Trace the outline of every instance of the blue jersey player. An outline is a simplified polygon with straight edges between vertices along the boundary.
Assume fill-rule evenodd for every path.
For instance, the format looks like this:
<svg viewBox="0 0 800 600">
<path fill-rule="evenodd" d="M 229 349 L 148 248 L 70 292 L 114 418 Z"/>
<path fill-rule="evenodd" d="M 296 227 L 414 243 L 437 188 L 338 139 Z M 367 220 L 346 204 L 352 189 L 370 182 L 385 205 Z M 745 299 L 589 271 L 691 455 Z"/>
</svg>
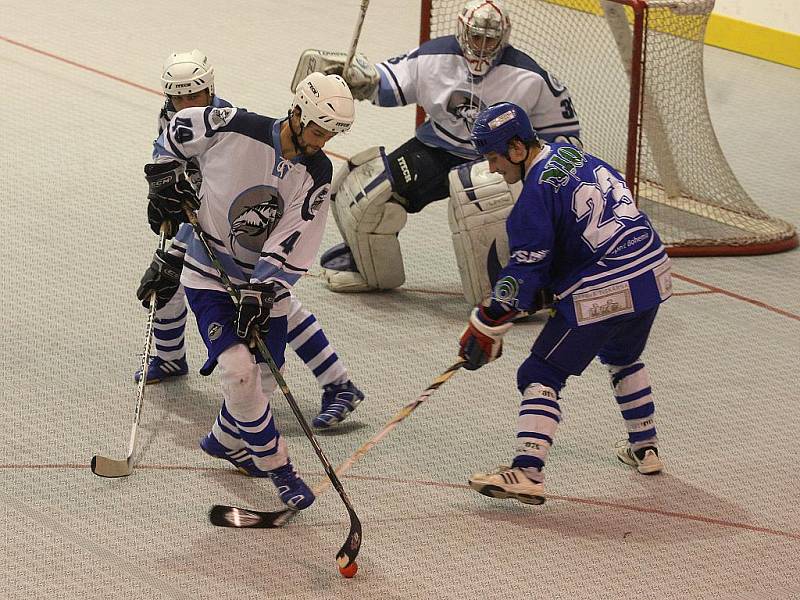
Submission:
<svg viewBox="0 0 800 600">
<path fill-rule="evenodd" d="M 503 101 L 482 111 L 475 121 L 471 136 L 475 148 L 488 160 L 490 171 L 500 173 L 508 184 L 523 181 L 523 191 L 506 221 L 511 260 L 502 270 L 490 298 L 474 309 L 460 341 L 460 354 L 466 361 L 465 368 L 474 370 L 501 356 L 502 339 L 517 315 L 539 309 L 543 290 L 553 292 L 553 309 L 529 356 L 518 369 L 517 382 L 522 398 L 517 420 L 515 453 L 511 466 L 471 476 L 470 486 L 484 495 L 535 504 L 544 502 L 544 467 L 561 415 L 558 396 L 570 375 L 580 375 L 596 356 L 608 367 L 611 382 L 628 434 L 627 444 L 617 452 L 619 460 L 645 474 L 659 473 L 663 466 L 658 454 L 653 401 L 648 373 L 641 357 L 660 304 L 671 295 L 670 262 L 659 237 L 646 215 L 638 211 L 631 193 L 621 175 L 607 163 L 569 144 L 541 143 L 525 111 L 515 104 Z"/>
</svg>

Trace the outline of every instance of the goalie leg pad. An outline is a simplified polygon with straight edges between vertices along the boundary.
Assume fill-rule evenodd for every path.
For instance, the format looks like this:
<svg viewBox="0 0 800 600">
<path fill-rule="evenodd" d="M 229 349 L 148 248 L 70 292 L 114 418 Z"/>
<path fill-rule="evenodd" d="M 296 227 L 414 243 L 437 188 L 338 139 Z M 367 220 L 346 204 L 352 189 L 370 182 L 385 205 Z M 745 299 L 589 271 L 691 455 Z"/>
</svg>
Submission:
<svg viewBox="0 0 800 600">
<path fill-rule="evenodd" d="M 351 251 L 359 274 L 348 271 L 326 272 L 325 276 L 331 288 L 336 291 L 362 291 L 368 289 L 391 289 L 400 286 L 405 280 L 401 251 L 397 235 L 406 224 L 407 212 L 395 199 L 393 182 L 387 166 L 386 154 L 382 148 L 374 147 L 356 155 L 349 161 L 347 173 L 337 180 L 334 210 L 337 225 Z"/>
<path fill-rule="evenodd" d="M 450 200 L 448 213 L 454 248 L 465 298 L 472 305 L 478 304 L 488 297 L 500 271 L 509 259 L 509 248 L 506 227 L 506 220 L 522 188 L 518 184 L 510 188 L 499 174 L 489 172 L 487 160 L 468 162 L 453 169 L 449 172 Z"/>
</svg>

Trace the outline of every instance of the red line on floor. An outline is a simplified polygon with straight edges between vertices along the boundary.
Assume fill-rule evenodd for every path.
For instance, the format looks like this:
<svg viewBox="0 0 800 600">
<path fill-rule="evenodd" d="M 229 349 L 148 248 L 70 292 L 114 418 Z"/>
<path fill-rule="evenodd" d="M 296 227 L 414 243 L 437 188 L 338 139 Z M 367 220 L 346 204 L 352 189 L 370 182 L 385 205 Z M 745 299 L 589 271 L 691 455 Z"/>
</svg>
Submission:
<svg viewBox="0 0 800 600">
<path fill-rule="evenodd" d="M 18 41 L 9 38 L 0 34 L 0 40 L 30 51 L 92 73 L 155 95 L 162 96 L 163 94 L 160 90 L 145 86 L 112 74 L 83 64 L 50 52 L 36 48 Z M 328 156 L 337 158 L 346 161 L 349 157 L 327 150 L 325 152 Z"/>
<path fill-rule="evenodd" d="M 155 95 L 162 95 L 160 91 L 74 61 L 53 53 L 39 49 L 4 36 L 0 35 L 1 40 L 27 50 L 110 79 Z M 673 272 L 674 278 L 705 288 L 710 292 L 719 293 L 738 300 L 743 301 L 789 318 L 800 321 L 800 315 L 795 314 L 773 306 L 761 301 L 750 298 Z M 460 295 L 459 293 L 453 292 L 420 289 L 416 288 L 400 288 L 410 292 L 426 293 L 444 295 Z M 327 155 L 344 160 L 348 160 L 345 156 L 326 150 Z M 676 295 L 689 295 L 692 293 L 681 293 Z"/>
<path fill-rule="evenodd" d="M 672 274 L 675 278 L 697 286 L 702 287 L 712 292 L 722 294 L 734 299 L 739 300 L 770 311 L 780 315 L 791 319 L 800 321 L 800 315 L 781 309 L 761 301 L 741 295 L 719 287 L 673 272 Z"/>
<path fill-rule="evenodd" d="M 656 515 L 761 533 L 800 541 L 800 533 L 785 531 L 704 516 L 600 500 L 550 494 L 544 494 L 548 499 L 599 507 Z M 425 480 L 410 480 L 375 476 L 343 474 L 341 478 L 397 484 L 420 485 L 428 487 L 467 490 L 469 485 Z M 218 471 L 238 477 L 243 476 L 232 469 L 209 467 L 196 467 L 176 465 L 137 465 L 135 470 L 201 471 Z M 67 463 L 63 464 L 0 464 L 0 469 L 12 470 L 77 469 L 89 469 L 88 461 L 86 464 Z M 313 473 L 317 476 L 322 476 L 322 473 Z"/>
</svg>

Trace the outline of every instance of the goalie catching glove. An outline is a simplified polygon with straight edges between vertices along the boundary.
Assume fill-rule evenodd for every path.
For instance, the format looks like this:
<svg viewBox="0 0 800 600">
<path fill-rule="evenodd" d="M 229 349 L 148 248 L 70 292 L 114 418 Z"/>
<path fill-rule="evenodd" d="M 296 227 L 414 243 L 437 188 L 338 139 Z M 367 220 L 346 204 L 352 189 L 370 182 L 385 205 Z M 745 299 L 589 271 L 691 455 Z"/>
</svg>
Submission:
<svg viewBox="0 0 800 600">
<path fill-rule="evenodd" d="M 183 208 L 184 205 L 193 210 L 199 209 L 200 202 L 194 189 L 186 177 L 183 166 L 176 160 L 163 163 L 153 163 L 145 165 L 144 170 L 146 179 L 149 187 L 148 194 L 148 220 L 151 228 L 156 234 L 160 234 L 162 224 L 166 222 L 167 226 L 165 234 L 167 238 L 173 237 L 177 232 L 178 224 L 182 223 L 187 221 Z"/>
<path fill-rule="evenodd" d="M 266 331 L 271 309 L 275 299 L 273 283 L 252 283 L 238 287 L 239 295 L 238 313 L 236 319 L 236 327 L 237 335 L 243 339 L 249 339 L 252 328 L 256 328 L 260 331 Z"/>
<path fill-rule="evenodd" d="M 161 309 L 172 299 L 180 284 L 180 279 L 183 263 L 182 258 L 170 254 L 160 249 L 155 252 L 151 263 L 145 272 L 136 293 L 137 297 L 142 303 L 145 308 L 149 308 L 151 294 L 156 293 L 156 308 Z"/>
<path fill-rule="evenodd" d="M 464 367 L 468 370 L 476 370 L 482 366 L 502 356 L 502 338 L 511 326 L 511 322 L 497 321 L 490 318 L 482 307 L 477 307 L 472 310 L 468 325 L 462 334 L 460 340 L 460 349 L 459 356 L 466 360 Z M 512 316 L 513 312 L 507 315 Z"/>
<path fill-rule="evenodd" d="M 359 53 L 354 56 L 352 63 L 346 74 L 343 73 L 347 54 L 343 52 L 333 52 L 315 49 L 310 49 L 303 52 L 299 60 L 291 85 L 291 91 L 294 92 L 299 82 L 312 72 L 322 72 L 328 75 L 332 74 L 341 75 L 349 87 L 354 99 L 359 100 L 370 100 L 377 90 L 380 80 L 380 76 L 375 68 L 364 55 Z"/>
</svg>

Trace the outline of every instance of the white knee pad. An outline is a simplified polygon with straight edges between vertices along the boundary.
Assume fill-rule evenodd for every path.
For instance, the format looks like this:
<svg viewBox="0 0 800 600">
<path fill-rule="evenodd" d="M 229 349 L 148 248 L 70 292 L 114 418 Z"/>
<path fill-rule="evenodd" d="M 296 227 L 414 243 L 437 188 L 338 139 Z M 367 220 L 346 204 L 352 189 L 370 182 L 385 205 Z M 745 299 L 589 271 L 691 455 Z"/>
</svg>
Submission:
<svg viewBox="0 0 800 600">
<path fill-rule="evenodd" d="M 521 183 L 510 187 L 499 174 L 490 173 L 487 160 L 464 164 L 451 170 L 449 174 L 450 198 L 448 213 L 454 248 L 465 298 L 470 304 L 477 305 L 488 296 L 500 270 L 509 261 L 509 248 L 506 230 L 506 220 L 521 190 Z"/>
<path fill-rule="evenodd" d="M 335 193 L 334 217 L 342 235 L 352 253 L 359 272 L 366 281 L 367 289 L 391 289 L 400 286 L 405 280 L 401 250 L 397 235 L 406 224 L 407 216 L 406 210 L 395 200 L 386 156 L 383 148 L 372 147 L 352 157 L 345 168 L 338 173 L 332 185 L 332 193 Z"/>
<path fill-rule="evenodd" d="M 223 393 L 229 412 L 237 421 L 244 422 L 254 421 L 261 417 L 266 409 L 268 398 L 262 388 L 260 372 L 253 355 L 244 344 L 235 344 L 227 349 L 218 357 L 218 361 L 221 373 L 221 384 Z"/>
</svg>

